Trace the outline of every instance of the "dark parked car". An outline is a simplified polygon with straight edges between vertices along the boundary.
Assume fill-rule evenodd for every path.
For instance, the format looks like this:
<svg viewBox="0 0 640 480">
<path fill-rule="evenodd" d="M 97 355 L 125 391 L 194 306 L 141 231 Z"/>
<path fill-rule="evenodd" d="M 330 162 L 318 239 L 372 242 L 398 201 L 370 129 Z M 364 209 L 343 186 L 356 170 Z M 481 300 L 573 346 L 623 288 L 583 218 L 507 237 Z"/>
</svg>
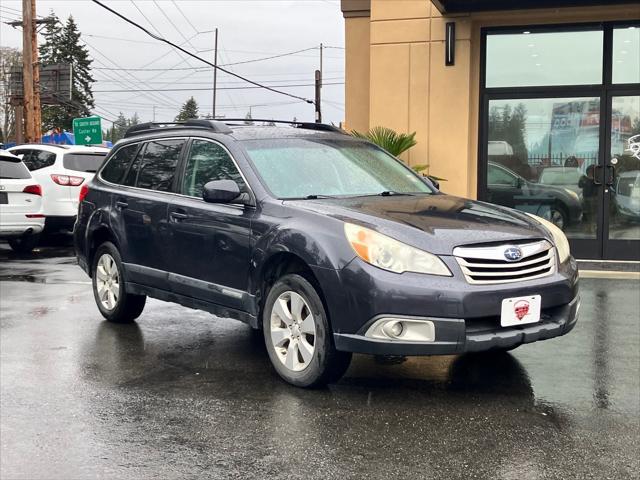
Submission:
<svg viewBox="0 0 640 480">
<path fill-rule="evenodd" d="M 386 355 L 428 355 L 511 349 L 520 345 L 567 334 L 575 325 L 579 303 L 577 268 L 564 233 L 548 221 L 506 208 L 441 194 L 401 162 L 374 145 L 325 125 L 298 123 L 285 126 L 252 126 L 199 119 L 182 125 L 144 125 L 133 127 L 111 152 L 102 168 L 83 192 L 74 236 L 79 263 L 92 279 L 97 306 L 107 321 L 131 322 L 142 313 L 147 295 L 243 321 L 263 332 L 268 354 L 278 374 L 296 386 L 314 386 L 337 379 L 347 370 L 352 352 Z"/>
<path fill-rule="evenodd" d="M 582 202 L 579 195 L 571 189 L 533 182 L 527 180 L 513 171 L 498 163 L 488 161 L 488 197 L 490 202 L 526 211 L 545 217 L 561 229 L 565 229 L 568 225 L 578 223 L 582 217 Z"/>
</svg>

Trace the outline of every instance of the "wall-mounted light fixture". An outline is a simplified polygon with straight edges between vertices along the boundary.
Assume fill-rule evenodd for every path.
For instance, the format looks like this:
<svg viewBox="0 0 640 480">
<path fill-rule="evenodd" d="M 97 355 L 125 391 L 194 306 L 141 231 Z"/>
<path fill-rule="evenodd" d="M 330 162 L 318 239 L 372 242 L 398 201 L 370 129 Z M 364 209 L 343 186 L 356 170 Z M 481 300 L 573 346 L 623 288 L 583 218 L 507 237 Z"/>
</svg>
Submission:
<svg viewBox="0 0 640 480">
<path fill-rule="evenodd" d="M 455 22 L 447 22 L 445 32 L 445 66 L 453 66 L 455 63 Z"/>
</svg>

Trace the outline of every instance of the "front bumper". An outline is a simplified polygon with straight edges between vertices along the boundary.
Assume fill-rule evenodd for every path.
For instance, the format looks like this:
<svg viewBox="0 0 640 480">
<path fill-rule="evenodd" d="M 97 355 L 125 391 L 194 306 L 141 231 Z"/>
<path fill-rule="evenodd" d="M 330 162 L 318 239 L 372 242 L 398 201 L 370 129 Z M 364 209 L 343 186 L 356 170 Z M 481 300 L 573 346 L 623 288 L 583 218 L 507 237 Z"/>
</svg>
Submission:
<svg viewBox="0 0 640 480">
<path fill-rule="evenodd" d="M 546 277 L 502 284 L 474 285 L 467 283 L 459 266 L 453 257 L 442 257 L 453 274 L 452 278 L 408 273 L 399 275 L 376 268 L 356 258 L 341 270 L 313 269 L 323 290 L 334 336 L 334 342 L 338 350 L 362 353 L 404 355 L 452 354 L 496 348 L 505 348 L 562 335 L 570 331 L 575 323 L 578 304 L 578 273 L 574 258 L 558 266 L 557 271 Z M 373 339 L 364 335 L 371 324 L 382 317 L 425 319 L 434 322 L 436 339 L 432 342 L 414 343 Z M 542 299 L 542 317 L 539 323 L 506 329 L 499 324 L 502 299 L 539 294 Z"/>
<path fill-rule="evenodd" d="M 571 331 L 577 322 L 580 297 L 575 297 L 568 305 L 543 310 L 541 322 L 519 327 L 500 327 L 499 317 L 477 320 L 450 319 L 444 318 L 424 318 L 434 323 L 436 335 L 435 341 L 422 343 L 381 340 L 365 337 L 364 333 L 369 325 L 365 326 L 359 334 L 334 334 L 335 347 L 339 350 L 367 354 L 408 356 L 458 354 L 496 349 L 508 349 L 524 344 L 561 336 Z M 400 317 L 394 314 L 394 318 Z"/>
</svg>

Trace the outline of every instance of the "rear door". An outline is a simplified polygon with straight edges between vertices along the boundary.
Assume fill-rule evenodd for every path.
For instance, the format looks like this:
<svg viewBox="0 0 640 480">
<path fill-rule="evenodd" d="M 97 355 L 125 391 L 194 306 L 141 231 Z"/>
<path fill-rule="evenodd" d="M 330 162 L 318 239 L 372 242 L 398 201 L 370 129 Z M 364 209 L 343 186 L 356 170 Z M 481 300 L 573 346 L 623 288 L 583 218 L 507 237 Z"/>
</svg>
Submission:
<svg viewBox="0 0 640 480">
<path fill-rule="evenodd" d="M 175 292 L 244 311 L 244 293 L 247 289 L 251 240 L 250 227 L 256 208 L 238 203 L 226 204 L 205 203 L 202 199 L 203 186 L 209 181 L 227 179 L 235 181 L 247 197 L 251 192 L 230 154 L 224 146 L 212 140 L 193 139 L 186 155 L 178 192 L 169 208 L 170 253 L 168 257 L 171 287 Z"/>
<path fill-rule="evenodd" d="M 129 281 L 167 290 L 167 240 L 168 235 L 167 216 L 168 206 L 173 196 L 176 173 L 185 142 L 185 138 L 175 138 L 149 141 L 145 143 L 139 151 L 124 178 L 123 185 L 113 196 L 113 208 L 120 223 L 120 230 L 124 236 L 125 249 L 123 255 Z"/>
</svg>

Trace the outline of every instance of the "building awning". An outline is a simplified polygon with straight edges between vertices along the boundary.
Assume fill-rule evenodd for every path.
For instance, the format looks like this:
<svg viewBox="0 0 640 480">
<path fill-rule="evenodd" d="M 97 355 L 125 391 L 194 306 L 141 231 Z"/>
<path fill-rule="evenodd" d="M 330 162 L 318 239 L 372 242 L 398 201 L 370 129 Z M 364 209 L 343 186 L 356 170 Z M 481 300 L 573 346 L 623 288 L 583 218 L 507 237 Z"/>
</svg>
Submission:
<svg viewBox="0 0 640 480">
<path fill-rule="evenodd" d="M 637 3 L 637 0 L 531 0 L 433 0 L 433 3 L 442 14 L 466 13 L 471 12 L 508 10 L 542 8 L 586 7 L 591 6 L 609 6 L 612 4 L 628 4 Z"/>
</svg>

